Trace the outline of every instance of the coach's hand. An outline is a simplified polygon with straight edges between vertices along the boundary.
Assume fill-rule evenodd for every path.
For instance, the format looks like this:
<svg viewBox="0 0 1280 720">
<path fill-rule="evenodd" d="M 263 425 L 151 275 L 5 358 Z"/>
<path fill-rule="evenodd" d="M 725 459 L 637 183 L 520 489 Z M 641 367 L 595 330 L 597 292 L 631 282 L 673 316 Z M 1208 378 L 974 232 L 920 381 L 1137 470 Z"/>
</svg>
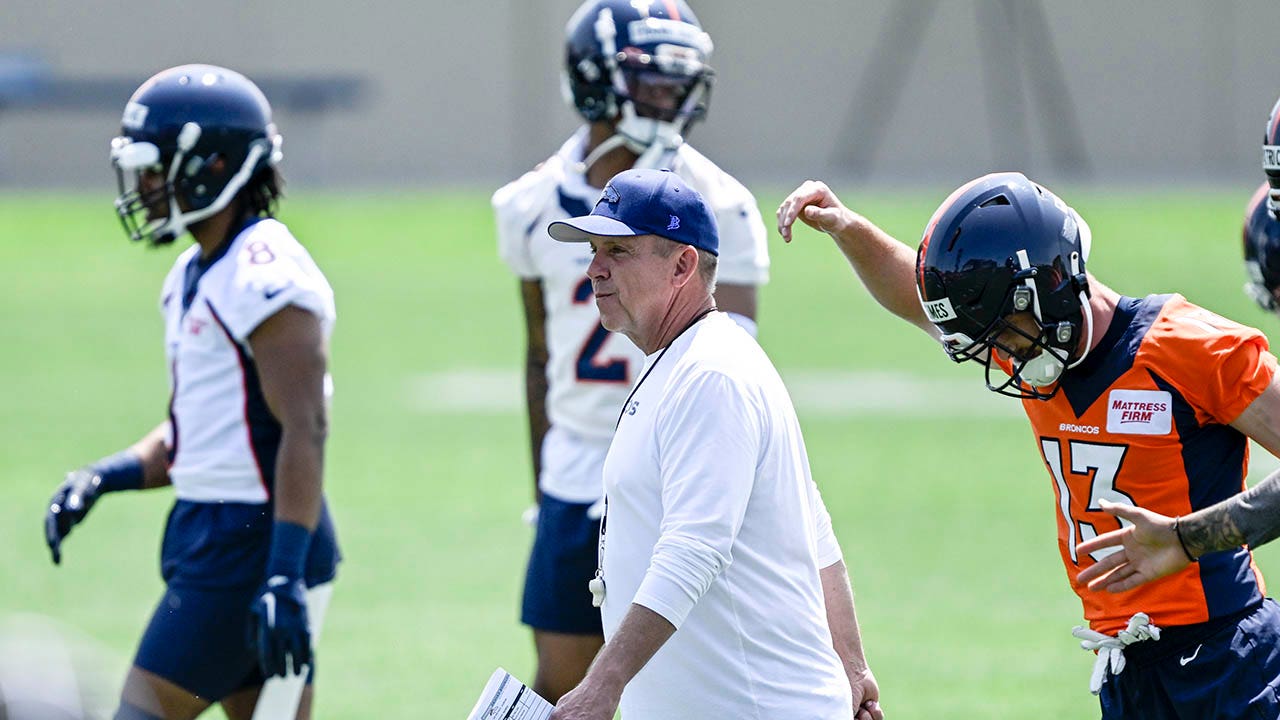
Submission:
<svg viewBox="0 0 1280 720">
<path fill-rule="evenodd" d="M 52 497 L 45 518 L 45 536 L 55 564 L 60 564 L 61 557 L 60 546 L 73 527 L 84 519 L 99 496 L 100 479 L 96 472 L 83 468 L 69 472 Z"/>
<path fill-rule="evenodd" d="M 255 649 L 261 669 L 265 677 L 303 673 L 303 666 L 311 664 L 311 644 L 306 603 L 306 591 L 303 580 L 277 575 L 270 578 L 260 590 L 250 609 L 250 643 Z"/>
<path fill-rule="evenodd" d="M 620 695 L 602 691 L 588 681 L 584 681 L 560 699 L 547 720 L 612 720 L 620 700 Z"/>
<path fill-rule="evenodd" d="M 851 687 L 855 720 L 884 720 L 885 714 L 879 703 L 879 688 L 874 676 L 869 668 L 860 672 L 848 674 Z"/>
</svg>

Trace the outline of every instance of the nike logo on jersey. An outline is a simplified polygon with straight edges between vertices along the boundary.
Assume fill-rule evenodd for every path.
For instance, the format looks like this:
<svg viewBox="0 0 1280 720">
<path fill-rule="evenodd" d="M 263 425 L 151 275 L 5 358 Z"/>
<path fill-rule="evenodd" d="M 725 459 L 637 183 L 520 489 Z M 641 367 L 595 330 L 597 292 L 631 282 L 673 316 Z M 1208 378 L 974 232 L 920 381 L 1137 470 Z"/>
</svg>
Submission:
<svg viewBox="0 0 1280 720">
<path fill-rule="evenodd" d="M 1180 666 L 1185 666 L 1196 659 L 1199 653 L 1203 646 L 1203 644 L 1198 645 L 1194 652 L 1190 656 L 1186 657 L 1180 657 Z"/>
<path fill-rule="evenodd" d="M 267 289 L 263 291 L 264 298 L 267 300 L 271 300 L 286 289 L 283 287 L 273 288 Z"/>
</svg>

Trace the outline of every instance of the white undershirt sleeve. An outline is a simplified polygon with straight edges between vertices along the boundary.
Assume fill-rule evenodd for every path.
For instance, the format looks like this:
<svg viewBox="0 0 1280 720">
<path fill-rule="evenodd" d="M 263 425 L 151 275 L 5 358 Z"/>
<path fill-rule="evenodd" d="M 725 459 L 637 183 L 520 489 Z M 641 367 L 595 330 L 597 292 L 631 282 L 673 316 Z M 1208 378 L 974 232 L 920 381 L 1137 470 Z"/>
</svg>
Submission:
<svg viewBox="0 0 1280 720">
<path fill-rule="evenodd" d="M 733 561 L 731 550 L 741 526 L 754 483 L 762 432 L 758 406 L 733 379 L 716 372 L 701 372 L 671 393 L 657 420 L 663 512 L 659 536 L 648 568 L 633 601 L 662 615 L 678 629 L 700 598 L 708 591 L 716 577 Z"/>
</svg>

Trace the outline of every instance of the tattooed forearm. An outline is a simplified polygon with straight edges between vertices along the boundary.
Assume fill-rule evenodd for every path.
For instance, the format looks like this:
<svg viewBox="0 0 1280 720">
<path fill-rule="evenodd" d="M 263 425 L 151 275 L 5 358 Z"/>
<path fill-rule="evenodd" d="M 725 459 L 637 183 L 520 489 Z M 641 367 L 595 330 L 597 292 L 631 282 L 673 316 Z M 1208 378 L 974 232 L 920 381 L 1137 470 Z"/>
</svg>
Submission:
<svg viewBox="0 0 1280 720">
<path fill-rule="evenodd" d="M 1280 536 L 1280 471 L 1274 473 L 1256 486 L 1242 494 L 1230 512 L 1233 520 L 1243 536 L 1246 544 L 1253 548 L 1271 541 Z"/>
<path fill-rule="evenodd" d="M 1276 471 L 1250 490 L 1180 519 L 1179 530 L 1183 540 L 1192 556 L 1198 557 L 1209 552 L 1226 550 L 1243 545 L 1255 548 L 1280 536 L 1280 471 Z"/>
<path fill-rule="evenodd" d="M 1191 557 L 1198 558 L 1208 553 L 1240 546 L 1244 544 L 1245 540 L 1232 515 L 1230 505 L 1239 500 L 1241 496 L 1237 496 L 1180 519 L 1178 529 L 1182 541 Z"/>
</svg>

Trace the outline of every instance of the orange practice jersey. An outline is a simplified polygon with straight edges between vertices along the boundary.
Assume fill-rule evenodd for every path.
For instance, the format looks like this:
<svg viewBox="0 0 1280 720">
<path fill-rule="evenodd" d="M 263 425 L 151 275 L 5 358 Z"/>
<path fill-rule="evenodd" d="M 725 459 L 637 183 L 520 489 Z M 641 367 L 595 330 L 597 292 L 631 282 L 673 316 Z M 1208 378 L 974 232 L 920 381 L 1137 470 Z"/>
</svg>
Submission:
<svg viewBox="0 0 1280 720">
<path fill-rule="evenodd" d="M 1269 385 L 1277 364 L 1261 331 L 1230 321 L 1190 303 L 1178 295 L 1153 295 L 1142 299 L 1122 298 L 1114 323 L 1084 363 L 1063 373 L 1060 391 L 1049 401 L 1031 399 L 1022 401 L 1055 488 L 1059 547 L 1070 583 L 1083 602 L 1085 616 L 1094 630 L 1112 635 L 1125 627 L 1132 614 L 1145 611 L 1157 626 L 1189 625 L 1237 611 L 1264 597 L 1264 581 L 1247 548 L 1208 554 L 1178 573 L 1121 594 L 1093 591 L 1075 580 L 1079 572 L 1109 551 L 1080 556 L 1075 548 L 1084 540 L 1119 527 L 1119 521 L 1100 509 L 1098 500 L 1132 504 L 1168 516 L 1181 516 L 1242 492 L 1248 464 L 1248 438 L 1228 425 Z"/>
</svg>

